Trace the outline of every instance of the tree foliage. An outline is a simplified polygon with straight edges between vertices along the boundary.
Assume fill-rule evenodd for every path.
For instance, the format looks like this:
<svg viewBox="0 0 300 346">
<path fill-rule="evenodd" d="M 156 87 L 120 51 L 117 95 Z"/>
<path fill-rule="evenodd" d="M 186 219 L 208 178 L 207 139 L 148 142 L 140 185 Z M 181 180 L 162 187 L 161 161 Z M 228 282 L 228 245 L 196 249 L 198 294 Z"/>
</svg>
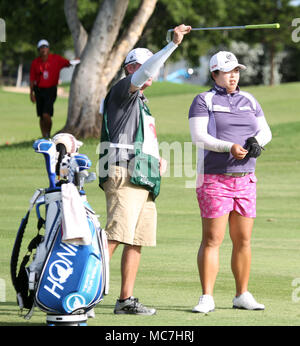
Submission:
<svg viewBox="0 0 300 346">
<path fill-rule="evenodd" d="M 62 52 L 65 47 L 71 44 L 69 31 L 65 21 L 63 10 L 63 3 L 59 0 L 36 0 L 38 1 L 23 0 L 21 4 L 19 0 L 2 0 L 0 3 L 0 16 L 6 21 L 6 42 L 1 45 L 0 57 L 7 62 L 11 61 L 11 64 L 17 64 L 20 60 L 25 61 L 31 59 L 37 55 L 36 46 L 37 42 L 42 38 L 46 39 L 54 46 L 56 51 Z"/>
<path fill-rule="evenodd" d="M 243 30 L 221 31 L 202 31 L 192 32 L 184 41 L 181 48 L 175 51 L 169 60 L 185 59 L 194 67 L 199 66 L 199 57 L 208 54 L 212 54 L 221 49 L 230 49 L 232 42 L 244 42 L 255 51 L 256 44 L 261 44 L 263 48 L 263 56 L 259 58 L 260 70 L 264 66 L 268 66 L 270 75 L 269 80 L 271 84 L 274 80 L 274 71 L 280 62 L 280 71 L 283 75 L 283 81 L 300 80 L 300 73 L 298 61 L 300 57 L 299 42 L 293 42 L 291 38 L 294 28 L 291 24 L 294 18 L 300 17 L 300 6 L 292 6 L 290 0 L 259 0 L 255 1 L 243 0 L 158 0 L 154 12 L 145 27 L 141 36 L 134 46 L 146 46 L 155 52 L 165 46 L 167 30 L 181 23 L 189 24 L 195 27 L 225 26 L 279 22 L 281 26 L 280 30 Z M 66 20 L 63 0 L 23 0 L 21 4 L 19 0 L 0 0 L 0 17 L 6 21 L 6 42 L 0 44 L 0 61 L 11 71 L 15 72 L 20 61 L 29 63 L 37 54 L 36 47 L 37 41 L 42 38 L 49 40 L 52 51 L 63 55 L 64 50 L 70 48 L 77 50 L 75 42 L 70 33 L 70 26 Z M 90 34 L 93 30 L 99 9 L 105 0 L 72 0 L 67 2 L 76 7 L 74 11 L 82 27 L 85 36 L 84 47 Z M 115 41 L 115 46 L 119 43 L 121 38 L 129 27 L 143 0 L 130 0 Z M 259 83 L 263 81 L 262 73 L 258 72 L 254 82 Z M 114 74 L 119 69 L 114 67 Z M 284 50 L 286 55 L 280 55 Z M 124 52 L 117 58 L 123 57 Z M 108 73 L 104 68 L 103 73 Z"/>
<path fill-rule="evenodd" d="M 117 0 L 105 0 L 101 1 L 94 19 L 93 24 L 89 33 L 85 29 L 78 15 L 78 4 L 77 0 L 64 0 L 64 10 L 69 28 L 73 39 L 76 54 L 81 61 L 74 71 L 70 88 L 70 92 L 67 122 L 62 131 L 73 133 L 75 136 L 86 137 L 96 137 L 100 135 L 101 123 L 101 119 L 99 115 L 99 108 L 101 101 L 106 95 L 108 87 L 124 61 L 127 54 L 134 46 L 140 37 L 147 22 L 152 14 L 158 0 L 142 0 L 138 2 L 132 2 L 133 5 L 138 4 L 138 8 L 134 8 L 134 15 L 130 17 L 128 24 L 126 26 L 122 25 L 126 17 L 126 13 L 129 7 L 129 0 L 124 0 L 121 2 Z"/>
<path fill-rule="evenodd" d="M 199 56 L 205 54 L 210 50 L 229 47 L 231 41 L 243 41 L 251 45 L 262 42 L 269 57 L 288 47 L 288 51 L 297 56 L 299 46 L 291 41 L 291 34 L 294 29 L 291 25 L 292 19 L 300 16 L 299 6 L 291 6 L 291 0 L 259 0 L 255 1 L 243 0 L 171 0 L 158 0 L 155 10 L 146 26 L 142 36 L 137 45 L 149 47 L 154 50 L 158 50 L 166 43 L 165 38 L 167 30 L 180 23 L 190 24 L 195 27 L 208 26 L 222 26 L 278 22 L 282 25 L 280 30 L 271 30 L 192 32 L 183 44 L 183 49 L 175 52 L 171 59 L 177 59 L 182 56 L 190 61 L 192 65 L 197 66 L 199 62 Z M 7 42 L 1 45 L 0 58 L 11 66 L 17 65 L 20 60 L 26 61 L 32 59 L 36 54 L 36 42 L 43 37 L 48 39 L 57 53 L 62 53 L 64 48 L 72 48 L 73 44 L 64 13 L 64 5 L 62 0 L 22 0 L 22 7 L 19 0 L 0 0 L 0 17 L 6 20 Z M 87 33 L 91 31 L 101 0 L 79 0 L 77 9 L 78 17 Z M 119 35 L 125 30 L 140 4 L 141 0 L 130 0 L 122 23 Z"/>
<path fill-rule="evenodd" d="M 183 44 L 184 49 L 176 52 L 171 59 L 177 59 L 182 56 L 195 66 L 199 65 L 199 56 L 207 54 L 209 52 L 212 54 L 220 49 L 229 50 L 232 41 L 243 42 L 248 43 L 250 48 L 260 43 L 263 45 L 265 54 L 264 64 L 273 65 L 277 54 L 288 47 L 293 52 L 294 56 L 297 55 L 298 48 L 291 38 L 292 29 L 291 24 L 293 18 L 300 17 L 300 6 L 292 6 L 290 0 L 259 0 L 255 1 L 243 0 L 233 0 L 229 1 L 225 0 L 207 0 L 203 1 L 195 0 L 159 0 L 154 13 L 146 27 L 143 36 L 138 44 L 146 46 L 151 46 L 155 49 L 159 48 L 165 40 L 166 31 L 179 23 L 189 24 L 195 27 L 236 26 L 251 24 L 280 23 L 281 27 L 279 30 L 266 29 L 262 30 L 201 31 L 192 32 Z M 270 67 L 270 75 L 274 73 Z M 270 76 L 270 83 L 272 83 L 272 76 Z"/>
</svg>

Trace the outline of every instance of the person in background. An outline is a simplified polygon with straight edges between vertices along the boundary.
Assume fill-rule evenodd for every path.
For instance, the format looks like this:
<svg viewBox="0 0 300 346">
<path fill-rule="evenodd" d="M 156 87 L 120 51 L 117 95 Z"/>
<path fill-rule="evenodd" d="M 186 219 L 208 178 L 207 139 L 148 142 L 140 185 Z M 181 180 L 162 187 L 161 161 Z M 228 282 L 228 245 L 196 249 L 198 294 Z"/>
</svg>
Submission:
<svg viewBox="0 0 300 346">
<path fill-rule="evenodd" d="M 240 63 L 232 52 L 221 51 L 211 57 L 210 64 L 210 70 L 214 85 L 210 91 L 201 93 L 195 97 L 189 111 L 189 123 L 192 141 L 198 148 L 198 178 L 196 190 L 202 219 L 202 239 L 197 258 L 199 274 L 202 288 L 202 294 L 197 305 L 193 308 L 193 312 L 207 313 L 214 310 L 215 306 L 213 295 L 213 291 L 219 267 L 219 248 L 223 240 L 228 222 L 230 235 L 233 244 L 231 266 L 236 286 L 236 293 L 233 299 L 233 307 L 250 310 L 264 310 L 264 305 L 257 302 L 248 290 L 251 259 L 251 249 L 250 242 L 253 225 L 256 214 L 256 182 L 255 169 L 257 157 L 261 154 L 261 149 L 273 138 L 261 107 L 255 98 L 250 94 L 241 90 L 238 86 L 240 71 L 247 68 Z"/>
<path fill-rule="evenodd" d="M 79 58 L 71 61 L 59 55 L 50 53 L 49 42 L 43 39 L 38 42 L 37 47 L 39 53 L 39 57 L 35 58 L 32 62 L 30 70 L 30 100 L 34 103 L 36 103 L 36 109 L 42 135 L 45 138 L 50 138 L 50 136 L 52 125 L 52 118 L 54 111 L 54 105 L 57 95 L 57 87 L 59 79 L 59 76 L 61 69 L 74 65 L 80 62 Z"/>
</svg>

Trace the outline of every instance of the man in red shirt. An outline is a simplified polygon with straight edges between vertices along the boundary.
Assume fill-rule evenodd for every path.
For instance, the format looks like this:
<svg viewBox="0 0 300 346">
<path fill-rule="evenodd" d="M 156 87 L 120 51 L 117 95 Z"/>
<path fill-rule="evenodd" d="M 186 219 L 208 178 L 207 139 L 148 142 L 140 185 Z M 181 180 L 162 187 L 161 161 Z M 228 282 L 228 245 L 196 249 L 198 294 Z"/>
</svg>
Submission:
<svg viewBox="0 0 300 346">
<path fill-rule="evenodd" d="M 58 83 L 60 70 L 65 67 L 68 67 L 73 63 L 57 54 L 50 54 L 49 49 L 49 42 L 43 39 L 38 42 L 37 47 L 40 56 L 32 61 L 30 72 L 30 98 L 33 103 L 36 103 L 37 115 L 40 119 L 40 126 L 43 138 L 49 138 L 52 126 L 53 107 L 57 94 L 57 85 Z"/>
</svg>

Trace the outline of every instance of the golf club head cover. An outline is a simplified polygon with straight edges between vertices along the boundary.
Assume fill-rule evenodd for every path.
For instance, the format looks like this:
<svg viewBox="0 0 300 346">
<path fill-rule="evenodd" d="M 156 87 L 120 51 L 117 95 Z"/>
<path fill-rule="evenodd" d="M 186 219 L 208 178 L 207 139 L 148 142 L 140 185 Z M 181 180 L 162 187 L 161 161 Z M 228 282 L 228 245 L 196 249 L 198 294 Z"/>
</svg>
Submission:
<svg viewBox="0 0 300 346">
<path fill-rule="evenodd" d="M 54 143 L 50 140 L 43 139 L 39 139 L 34 142 L 33 145 L 34 150 L 38 153 L 42 153 L 44 155 L 46 166 L 47 171 L 50 185 L 49 184 L 49 188 L 55 188 L 56 186 L 55 180 L 56 176 L 56 147 Z"/>
<path fill-rule="evenodd" d="M 246 156 L 247 157 L 251 157 L 256 158 L 259 156 L 260 156 L 262 148 L 261 147 L 258 143 L 255 137 L 249 137 L 246 142 L 245 148 L 248 152 Z"/>
<path fill-rule="evenodd" d="M 53 137 L 52 140 L 56 145 L 61 144 L 65 145 L 66 151 L 69 154 L 77 153 L 79 149 L 83 144 L 82 142 L 77 140 L 72 134 L 66 133 L 59 133 Z"/>
</svg>

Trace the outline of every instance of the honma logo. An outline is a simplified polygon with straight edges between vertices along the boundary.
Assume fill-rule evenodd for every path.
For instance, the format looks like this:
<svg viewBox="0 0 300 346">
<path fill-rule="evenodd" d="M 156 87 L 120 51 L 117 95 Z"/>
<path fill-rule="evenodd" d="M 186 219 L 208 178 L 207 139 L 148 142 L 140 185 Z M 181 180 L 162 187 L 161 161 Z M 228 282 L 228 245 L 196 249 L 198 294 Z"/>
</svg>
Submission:
<svg viewBox="0 0 300 346">
<path fill-rule="evenodd" d="M 46 290 L 52 295 L 59 299 L 61 298 L 61 293 L 64 289 L 64 285 L 73 272 L 73 264 L 72 257 L 76 256 L 78 249 L 74 246 L 70 244 L 66 244 L 60 243 L 59 246 L 65 251 L 57 251 L 56 255 L 58 258 L 50 264 L 46 280 L 47 286 L 46 284 L 42 287 Z"/>
<path fill-rule="evenodd" d="M 49 271 L 50 276 L 61 284 L 65 283 L 70 275 L 73 273 L 73 268 L 71 268 L 70 264 L 65 261 L 61 260 L 57 260 L 51 264 Z"/>
<path fill-rule="evenodd" d="M 66 305 L 68 311 L 72 312 L 73 311 L 85 306 L 86 304 L 85 298 L 81 295 L 77 293 L 74 293 L 70 295 L 66 298 L 65 306 Z"/>
</svg>

